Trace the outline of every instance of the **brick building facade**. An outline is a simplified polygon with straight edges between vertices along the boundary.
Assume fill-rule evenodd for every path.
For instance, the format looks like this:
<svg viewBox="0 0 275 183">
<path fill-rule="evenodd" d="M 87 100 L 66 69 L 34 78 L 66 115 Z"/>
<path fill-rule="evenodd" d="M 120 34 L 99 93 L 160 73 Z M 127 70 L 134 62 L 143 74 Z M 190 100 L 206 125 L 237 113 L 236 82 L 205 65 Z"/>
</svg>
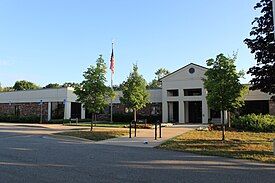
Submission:
<svg viewBox="0 0 275 183">
<path fill-rule="evenodd" d="M 9 114 L 19 116 L 40 116 L 41 114 L 41 107 L 40 103 L 10 103 L 12 104 L 6 103 L 0 103 L 0 114 Z M 48 103 L 43 103 L 42 106 L 42 116 L 46 118 L 48 114 Z"/>
<path fill-rule="evenodd" d="M 213 111 L 208 106 L 206 98 L 207 94 L 202 79 L 207 68 L 192 63 L 172 73 L 161 79 L 162 83 L 162 88 L 148 90 L 150 98 L 149 99 L 150 103 L 144 108 L 138 111 L 139 116 L 151 116 L 162 115 L 162 122 L 189 123 L 208 123 L 212 118 L 216 118 Z M 47 89 L 7 92 L 0 92 L 0 115 L 9 114 L 24 116 L 35 115 L 40 116 L 41 110 L 39 103 L 43 101 L 42 109 L 43 117 L 47 120 L 55 119 L 90 118 L 83 105 L 77 101 L 77 97 L 74 93 L 74 89 L 69 87 L 65 88 Z M 270 95 L 257 90 L 251 91 L 245 96 L 246 107 L 242 109 L 243 114 L 251 113 L 260 114 L 268 114 L 275 115 L 275 102 Z M 120 98 L 123 95 L 121 91 L 116 91 L 116 97 L 113 101 L 113 114 L 126 114 L 132 112 L 120 103 Z M 108 107 L 102 117 L 102 119 L 110 120 L 110 107 Z M 215 114 L 217 114 L 221 111 L 216 111 Z"/>
</svg>

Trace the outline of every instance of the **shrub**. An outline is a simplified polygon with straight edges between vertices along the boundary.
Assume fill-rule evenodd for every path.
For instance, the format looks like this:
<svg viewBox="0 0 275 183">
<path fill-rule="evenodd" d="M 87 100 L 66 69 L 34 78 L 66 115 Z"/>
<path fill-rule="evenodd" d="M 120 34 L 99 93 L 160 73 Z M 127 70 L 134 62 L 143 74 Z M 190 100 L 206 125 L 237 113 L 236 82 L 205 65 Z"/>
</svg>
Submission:
<svg viewBox="0 0 275 183">
<path fill-rule="evenodd" d="M 236 117 L 232 118 L 232 127 L 237 129 L 240 130 L 248 131 L 261 132 L 275 132 L 275 116 L 265 115 L 248 114 L 250 115 L 239 116 L 241 117 Z"/>
<path fill-rule="evenodd" d="M 68 119 L 53 119 L 45 123 L 50 124 L 63 124 L 68 123 L 71 121 Z"/>
<path fill-rule="evenodd" d="M 0 115 L 0 122 L 10 122 L 25 123 L 39 123 L 40 121 L 40 116 L 33 115 L 29 116 L 19 116 L 7 114 L 2 114 L 4 115 Z"/>
</svg>

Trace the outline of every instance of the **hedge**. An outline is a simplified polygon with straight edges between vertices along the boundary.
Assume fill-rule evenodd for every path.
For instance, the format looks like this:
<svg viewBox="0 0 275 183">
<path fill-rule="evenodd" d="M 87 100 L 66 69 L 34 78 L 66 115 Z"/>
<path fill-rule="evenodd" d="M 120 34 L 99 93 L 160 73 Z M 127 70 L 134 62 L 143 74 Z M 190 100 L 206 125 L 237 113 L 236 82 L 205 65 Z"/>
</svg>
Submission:
<svg viewBox="0 0 275 183">
<path fill-rule="evenodd" d="M 237 129 L 240 130 L 258 132 L 275 132 L 275 116 L 265 115 L 259 114 L 261 115 L 252 114 L 248 114 L 250 115 L 239 116 L 241 117 L 236 117 L 232 118 L 232 127 Z"/>
<path fill-rule="evenodd" d="M 0 122 L 9 122 L 24 123 L 39 123 L 40 121 L 40 116 L 33 115 L 31 116 L 19 116 L 7 114 L 4 114 L 0 115 Z"/>
</svg>

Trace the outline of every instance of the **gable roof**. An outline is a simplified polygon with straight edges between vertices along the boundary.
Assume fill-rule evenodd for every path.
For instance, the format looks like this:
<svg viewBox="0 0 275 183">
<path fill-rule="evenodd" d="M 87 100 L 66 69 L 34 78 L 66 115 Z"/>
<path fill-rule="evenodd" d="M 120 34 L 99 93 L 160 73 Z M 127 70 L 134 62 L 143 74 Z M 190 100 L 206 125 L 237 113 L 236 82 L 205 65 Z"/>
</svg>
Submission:
<svg viewBox="0 0 275 183">
<path fill-rule="evenodd" d="M 189 63 L 189 64 L 183 67 L 182 67 L 179 69 L 163 77 L 158 80 L 161 81 L 167 77 L 180 71 L 191 65 L 193 65 L 199 67 L 203 69 L 207 69 L 205 70 L 209 69 L 205 67 L 197 64 L 191 63 Z"/>
</svg>

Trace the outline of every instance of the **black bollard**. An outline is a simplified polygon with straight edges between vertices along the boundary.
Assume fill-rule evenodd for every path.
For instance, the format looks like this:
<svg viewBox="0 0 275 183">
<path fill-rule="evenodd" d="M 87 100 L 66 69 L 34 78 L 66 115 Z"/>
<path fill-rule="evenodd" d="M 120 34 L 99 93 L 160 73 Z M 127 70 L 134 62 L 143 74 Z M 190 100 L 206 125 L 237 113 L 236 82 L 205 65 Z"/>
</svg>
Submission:
<svg viewBox="0 0 275 183">
<path fill-rule="evenodd" d="M 93 131 L 93 121 L 91 121 L 91 125 L 90 128 L 91 126 L 90 131 Z"/>
<path fill-rule="evenodd" d="M 155 123 L 155 140 L 157 140 L 157 123 Z"/>
<path fill-rule="evenodd" d="M 162 137 L 161 124 L 161 123 L 160 121 L 159 124 L 159 138 L 163 138 Z"/>
<path fill-rule="evenodd" d="M 131 138 L 131 134 L 132 122 L 130 120 L 129 133 L 129 138 Z"/>
<path fill-rule="evenodd" d="M 136 136 L 137 126 L 137 122 L 135 121 L 134 120 L 135 126 L 135 138 Z"/>
</svg>

